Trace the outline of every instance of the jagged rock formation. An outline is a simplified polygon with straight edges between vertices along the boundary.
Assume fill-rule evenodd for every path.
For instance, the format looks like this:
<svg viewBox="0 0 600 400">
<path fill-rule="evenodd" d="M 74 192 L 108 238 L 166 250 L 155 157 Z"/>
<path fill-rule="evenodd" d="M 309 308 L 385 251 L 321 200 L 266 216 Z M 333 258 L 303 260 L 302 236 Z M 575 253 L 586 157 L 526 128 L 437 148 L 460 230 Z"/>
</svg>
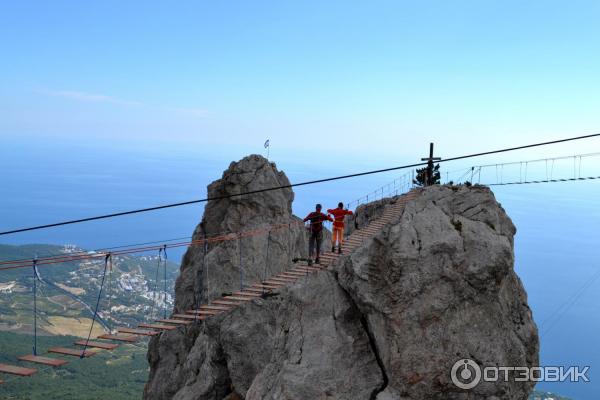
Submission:
<svg viewBox="0 0 600 400">
<path fill-rule="evenodd" d="M 151 341 L 149 357 L 153 370 L 146 394 L 147 399 L 222 399 L 234 392 L 248 399 L 308 399 L 321 398 L 368 399 L 384 382 L 367 334 L 362 325 L 358 311 L 331 274 L 316 274 L 307 276 L 305 283 L 283 291 L 282 295 L 272 298 L 259 300 L 231 312 L 208 319 L 202 327 L 166 332 L 160 339 Z"/>
<path fill-rule="evenodd" d="M 193 326 L 166 332 L 151 340 L 148 355 L 152 372 L 143 398 L 189 400 L 328 399 L 369 400 L 526 399 L 533 386 L 527 383 L 482 384 L 469 393 L 459 390 L 450 381 L 450 368 L 460 358 L 471 358 L 487 365 L 536 365 L 538 361 L 538 338 L 522 285 L 513 270 L 513 225 L 487 187 L 430 187 L 408 203 L 403 214 L 354 252 L 341 258 L 333 269 L 312 274 L 267 298 L 259 299 Z M 288 207 L 269 207 L 274 203 L 291 201 L 293 194 L 266 203 L 234 200 L 225 206 L 207 208 L 203 222 L 194 235 L 202 235 L 204 227 L 238 229 L 267 221 L 278 221 L 293 217 Z M 194 304 L 203 256 L 191 248 L 186 255 L 177 287 L 177 306 L 179 310 Z M 241 170 L 234 163 L 212 190 L 240 190 L 223 182 L 238 178 L 249 188 L 270 186 L 263 175 L 284 179 L 267 166 L 247 180 L 249 164 L 264 165 L 253 155 Z M 280 269 L 289 266 L 289 256 L 305 248 L 301 228 L 292 241 L 281 240 Z M 235 245 L 225 245 L 211 261 L 236 276 Z M 235 284 L 224 274 L 220 283 L 225 290 Z M 260 265 L 261 247 L 256 244 L 254 259 Z M 378 205 L 378 210 L 395 199 L 390 199 Z M 242 216 L 240 211 L 257 214 Z M 238 175 L 229 171 L 246 171 Z"/>
<path fill-rule="evenodd" d="M 364 246 L 345 259 L 339 270 L 339 281 L 365 318 L 386 376 L 387 386 L 377 399 L 441 399 L 462 398 L 450 379 L 449 371 L 458 359 L 470 358 L 485 366 L 537 366 L 539 346 L 537 332 L 521 282 L 514 272 L 513 239 L 516 229 L 488 189 L 481 187 L 437 187 L 427 188 L 417 200 L 409 203 L 398 223 L 383 230 L 369 246 Z M 479 399 L 526 399 L 534 385 L 498 382 L 480 384 L 472 393 Z"/>
<path fill-rule="evenodd" d="M 265 274 L 269 275 L 287 268 L 289 262 L 295 257 L 305 257 L 307 252 L 306 233 L 299 222 L 300 218 L 293 216 L 291 207 L 294 196 L 291 188 L 221 199 L 208 202 L 201 222 L 194 231 L 193 240 L 197 240 L 279 224 L 289 224 L 290 228 L 273 230 L 267 243 L 267 235 L 248 236 L 232 241 L 226 241 L 209 244 L 206 249 L 201 245 L 190 247 L 184 256 L 181 267 L 181 273 L 176 283 L 176 295 L 175 312 L 182 312 L 203 301 L 217 297 L 223 292 L 239 290 L 241 281 L 254 282 L 261 280 Z M 208 196 L 214 198 L 272 187 L 289 185 L 289 180 L 283 172 L 277 170 L 275 164 L 258 155 L 251 155 L 237 162 L 232 162 L 221 178 L 208 185 Z"/>
</svg>

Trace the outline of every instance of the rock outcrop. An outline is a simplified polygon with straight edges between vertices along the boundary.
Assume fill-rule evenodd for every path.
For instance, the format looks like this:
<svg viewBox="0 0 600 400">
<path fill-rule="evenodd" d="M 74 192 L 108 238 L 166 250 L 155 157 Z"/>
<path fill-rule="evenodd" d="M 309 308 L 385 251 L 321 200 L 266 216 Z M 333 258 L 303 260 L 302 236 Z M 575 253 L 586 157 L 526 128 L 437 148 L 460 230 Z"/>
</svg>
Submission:
<svg viewBox="0 0 600 400">
<path fill-rule="evenodd" d="M 513 238 L 515 227 L 488 189 L 483 187 L 438 187 L 427 188 L 415 201 L 409 202 L 398 222 L 387 227 L 368 246 L 364 246 L 345 259 L 339 270 L 338 280 L 363 315 L 385 371 L 387 386 L 377 399 L 442 399 L 461 398 L 460 391 L 450 380 L 451 367 L 458 359 L 473 359 L 483 366 L 537 366 L 539 346 L 537 332 L 521 282 L 514 272 Z M 526 399 L 534 385 L 514 382 L 481 383 L 472 393 L 479 399 Z"/>
<path fill-rule="evenodd" d="M 341 258 L 333 268 L 309 275 L 272 296 L 256 300 L 197 324 L 165 332 L 151 340 L 147 356 L 152 370 L 143 398 L 189 400 L 327 399 L 370 400 L 526 399 L 533 385 L 521 382 L 483 383 L 468 392 L 453 386 L 449 372 L 457 359 L 470 358 L 484 365 L 532 366 L 538 363 L 538 338 L 523 288 L 513 269 L 513 239 L 515 228 L 488 188 L 480 187 L 440 187 L 425 188 L 408 203 L 403 214 L 352 253 Z M 205 232 L 233 231 L 294 220 L 291 210 L 292 192 L 282 191 L 267 198 L 247 199 L 232 198 L 221 204 L 209 204 L 195 237 L 202 237 Z M 180 311 L 196 303 L 207 261 L 224 272 L 214 278 L 220 292 L 234 289 L 239 271 L 237 244 L 221 244 L 210 248 L 205 257 L 203 249 L 190 248 L 184 258 L 177 286 L 176 310 Z M 211 196 L 248 190 L 280 184 L 288 180 L 275 167 L 256 155 L 231 165 L 221 180 L 210 185 Z M 305 251 L 304 232 L 300 228 L 277 239 L 279 252 L 273 257 L 272 272 L 288 268 L 290 258 Z M 246 274 L 260 280 L 265 263 L 262 244 L 249 242 L 243 252 L 256 267 Z M 377 206 L 378 210 L 396 199 L 387 199 Z"/>
<path fill-rule="evenodd" d="M 217 199 L 207 203 L 201 223 L 195 229 L 192 240 L 198 240 L 254 230 L 280 224 L 290 226 L 280 229 L 275 229 L 269 234 L 243 236 L 238 239 L 212 243 L 206 246 L 200 245 L 189 247 L 182 261 L 180 275 L 176 283 L 175 312 L 183 312 L 200 302 L 220 296 L 224 292 L 232 292 L 239 289 L 242 283 L 261 281 L 265 275 L 269 275 L 287 268 L 290 261 L 296 257 L 307 257 L 306 233 L 299 221 L 292 213 L 292 203 L 294 195 L 290 188 L 218 199 L 220 197 L 255 191 L 260 189 L 290 185 L 289 180 L 283 172 L 277 170 L 275 164 L 258 155 L 251 155 L 237 162 L 232 162 L 221 178 L 208 186 L 208 196 Z"/>
</svg>

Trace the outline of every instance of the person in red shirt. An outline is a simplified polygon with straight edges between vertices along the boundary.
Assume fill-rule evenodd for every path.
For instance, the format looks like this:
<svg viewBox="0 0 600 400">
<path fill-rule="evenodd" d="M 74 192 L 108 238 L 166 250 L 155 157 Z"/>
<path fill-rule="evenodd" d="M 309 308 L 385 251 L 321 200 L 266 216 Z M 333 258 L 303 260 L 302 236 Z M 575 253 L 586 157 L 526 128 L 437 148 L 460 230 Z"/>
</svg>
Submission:
<svg viewBox="0 0 600 400">
<path fill-rule="evenodd" d="M 333 221 L 333 219 L 327 215 L 321 212 L 322 207 L 321 204 L 317 204 L 314 212 L 311 212 L 305 219 L 304 217 L 304 222 L 310 221 L 309 253 L 309 257 L 308 264 L 312 266 L 312 262 L 314 251 L 316 246 L 316 254 L 315 263 L 319 264 L 320 260 L 319 258 L 323 232 L 322 234 L 323 226 L 323 222 L 328 221 Z"/>
<path fill-rule="evenodd" d="M 328 209 L 327 212 L 334 216 L 333 230 L 332 239 L 332 252 L 336 252 L 335 251 L 336 242 L 338 245 L 338 253 L 341 254 L 344 235 L 344 219 L 346 215 L 351 215 L 354 213 L 349 210 L 344 210 L 342 201 L 338 204 L 338 208 L 334 209 Z"/>
</svg>

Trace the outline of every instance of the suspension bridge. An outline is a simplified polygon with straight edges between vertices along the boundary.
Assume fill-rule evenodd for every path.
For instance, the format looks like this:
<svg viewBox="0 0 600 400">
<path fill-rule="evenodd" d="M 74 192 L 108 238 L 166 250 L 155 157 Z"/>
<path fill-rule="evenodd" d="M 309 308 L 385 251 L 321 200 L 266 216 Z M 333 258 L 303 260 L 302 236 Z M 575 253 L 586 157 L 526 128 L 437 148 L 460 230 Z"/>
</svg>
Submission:
<svg viewBox="0 0 600 400">
<path fill-rule="evenodd" d="M 177 329 L 229 311 L 255 299 L 270 295 L 277 290 L 300 281 L 308 275 L 329 268 L 341 255 L 337 253 L 326 253 L 321 256 L 321 263 L 310 265 L 305 261 L 297 262 L 294 267 L 275 275 L 264 277 L 262 281 L 246 284 L 240 279 L 240 290 L 211 300 L 204 304 L 200 304 L 184 313 L 166 315 L 151 322 L 141 323 L 136 327 L 117 327 L 111 332 L 92 338 L 91 334 L 94 322 L 90 328 L 90 336 L 86 339 L 75 341 L 71 347 L 51 347 L 43 353 L 34 342 L 33 353 L 17 357 L 20 362 L 55 367 L 61 367 L 69 362 L 63 357 L 84 358 L 94 356 L 98 350 L 114 350 L 122 343 L 137 343 L 141 338 L 156 336 L 162 332 Z M 110 253 L 90 254 L 83 253 L 66 256 L 46 257 L 31 261 L 24 260 L 0 263 L 0 270 L 23 268 L 34 268 L 34 305 L 36 293 L 35 283 L 40 279 L 37 273 L 37 267 L 87 259 L 101 258 L 105 262 L 93 322 L 97 319 L 105 281 L 112 267 L 112 257 L 117 254 L 128 254 L 156 250 L 165 255 L 168 247 L 189 246 L 203 246 L 207 244 L 238 240 L 243 237 L 263 236 L 267 239 L 272 232 L 293 228 L 293 223 L 272 225 L 258 229 L 251 230 L 183 243 L 177 243 L 170 245 L 135 247 Z M 373 220 L 367 225 L 355 231 L 346 239 L 344 248 L 346 253 L 350 253 L 378 232 L 395 217 L 401 214 L 406 202 L 415 197 L 420 190 L 416 189 L 397 198 L 391 206 L 386 208 L 382 216 Z M 36 368 L 18 365 L 0 364 L 0 372 L 22 377 L 31 376 L 37 372 Z M 37 315 L 34 309 L 34 320 Z M 56 358 L 57 354 L 64 358 Z"/>
<path fill-rule="evenodd" d="M 114 256 L 158 251 L 159 259 L 154 293 L 156 294 L 159 281 L 159 270 L 162 265 L 166 274 L 167 249 L 181 247 L 204 246 L 251 237 L 264 237 L 268 242 L 271 233 L 291 229 L 302 222 L 291 222 L 266 226 L 250 230 L 218 233 L 198 240 L 174 240 L 123 246 L 91 252 L 76 252 L 30 259 L 0 261 L 0 272 L 18 269 L 31 269 L 32 281 L 34 331 L 32 353 L 20 356 L 12 364 L 0 364 L 0 373 L 17 377 L 28 377 L 37 373 L 41 367 L 59 368 L 67 364 L 72 357 L 82 359 L 94 356 L 99 351 L 111 351 L 123 344 L 133 344 L 142 339 L 159 335 L 163 332 L 182 328 L 230 311 L 256 299 L 271 295 L 276 291 L 293 284 L 300 283 L 307 275 L 327 269 L 336 263 L 340 256 L 336 253 L 326 253 L 322 255 L 320 264 L 311 265 L 304 260 L 276 275 L 265 276 L 259 281 L 246 283 L 241 276 L 239 290 L 208 301 L 187 310 L 169 315 L 165 304 L 162 316 L 134 326 L 118 326 L 99 336 L 92 337 L 94 325 L 99 321 L 103 298 L 110 297 L 110 284 L 105 288 L 106 281 L 110 283 Z M 69 346 L 39 349 L 37 345 L 37 283 L 44 283 L 39 273 L 39 268 L 84 260 L 100 260 L 103 264 L 99 289 L 89 333 L 85 339 L 77 340 Z M 600 153 L 587 153 L 578 155 L 504 163 L 480 165 L 446 173 L 446 183 L 477 183 L 491 186 L 500 185 L 561 182 L 600 179 L 600 176 L 582 174 L 583 161 L 600 157 Z M 360 198 L 346 203 L 348 208 L 391 197 L 391 203 L 380 217 L 370 220 L 368 224 L 352 232 L 345 240 L 345 254 L 351 253 L 367 240 L 375 235 L 395 218 L 401 215 L 407 202 L 419 195 L 420 189 L 415 187 L 415 173 L 411 171 L 368 194 Z M 223 198 L 209 198 L 57 223 L 1 232 L 0 235 L 4 235 L 102 219 L 215 200 Z M 236 196 L 355 177 L 378 173 L 431 165 L 430 163 L 418 163 L 404 166 L 306 182 L 240 194 Z M 600 134 L 587 136 L 444 159 L 437 162 L 456 160 L 593 137 Z M 555 177 L 555 163 L 565 161 L 574 163 L 572 176 Z M 516 166 L 520 169 L 519 179 L 506 180 L 505 170 Z M 544 166 L 545 175 L 531 180 L 532 169 Z M 490 179 L 482 183 L 481 176 Z M 457 175 L 452 180 L 451 174 Z"/>
</svg>

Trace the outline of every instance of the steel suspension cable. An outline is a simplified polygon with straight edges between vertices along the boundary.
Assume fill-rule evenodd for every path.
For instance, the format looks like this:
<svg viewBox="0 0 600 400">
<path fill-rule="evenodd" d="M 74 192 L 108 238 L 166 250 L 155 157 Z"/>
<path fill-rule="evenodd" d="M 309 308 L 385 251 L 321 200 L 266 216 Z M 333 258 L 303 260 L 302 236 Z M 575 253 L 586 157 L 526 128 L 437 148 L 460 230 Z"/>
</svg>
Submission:
<svg viewBox="0 0 600 400">
<path fill-rule="evenodd" d="M 227 234 L 220 236 L 177 243 L 167 245 L 168 248 L 187 246 L 199 245 L 205 242 L 210 243 L 232 240 L 237 240 L 239 235 L 246 237 L 266 233 L 269 229 L 251 229 L 246 231 L 231 232 Z M 68 255 L 57 257 L 49 257 L 42 260 L 38 259 L 38 265 L 42 265 L 62 263 L 98 258 L 103 257 L 104 254 L 88 253 L 74 256 Z M 27 267 L 31 266 L 31 259 L 22 259 L 11 262 L 0 263 L 0 271 L 4 270 Z M 134 248 L 112 252 L 113 255 L 123 255 L 158 250 L 164 246 L 148 246 L 146 247 Z M 287 228 L 289 224 L 276 224 L 270 226 L 271 229 L 276 230 Z M 302 222 L 295 222 L 294 224 L 299 224 Z"/>
<path fill-rule="evenodd" d="M 34 331 L 33 356 L 37 356 L 37 282 L 38 278 L 37 267 L 37 258 L 34 258 L 33 263 L 33 309 Z"/>
<path fill-rule="evenodd" d="M 159 276 L 160 269 L 161 265 L 161 262 L 162 246 L 159 250 L 158 254 L 156 271 L 154 284 L 153 293 L 153 300 L 150 312 L 150 319 L 154 319 L 154 310 L 156 306 L 157 300 L 157 295 Z"/>
<path fill-rule="evenodd" d="M 100 287 L 97 301 L 91 326 L 82 352 L 80 356 L 82 360 L 85 356 L 85 352 L 87 349 L 93 330 L 94 325 L 97 317 L 103 289 L 106 276 L 107 272 L 108 265 L 111 255 L 110 253 L 106 255 L 103 274 Z"/>
<path fill-rule="evenodd" d="M 270 244 L 271 240 L 271 232 L 270 230 L 267 236 L 267 242 L 266 253 L 265 266 L 263 276 L 263 285 L 267 278 L 267 273 L 270 272 L 269 263 Z M 262 290 L 263 294 L 265 293 L 265 289 L 263 286 Z"/>
<path fill-rule="evenodd" d="M 240 234 L 239 239 L 239 254 L 240 282 L 240 291 L 243 290 L 243 273 L 242 254 L 242 237 Z"/>
<path fill-rule="evenodd" d="M 549 179 L 543 180 L 521 181 L 508 182 L 498 183 L 484 184 L 484 186 L 496 186 L 519 185 L 531 184 L 548 183 L 553 183 L 574 181 L 595 180 L 600 179 L 600 176 L 591 176 L 587 177 L 565 178 Z"/>
<path fill-rule="evenodd" d="M 197 275 L 196 284 L 198 288 L 198 292 L 196 296 L 196 310 L 199 310 L 202 303 L 204 279 L 203 280 L 204 270 L 206 266 L 206 271 L 207 291 L 209 290 L 208 285 L 208 266 L 206 260 L 207 254 L 208 242 L 205 240 L 203 244 L 203 258 L 202 267 Z M 198 313 L 194 313 L 194 321 L 196 322 L 198 317 Z M 202 232 L 205 239 L 206 237 L 206 232 Z M 209 301 L 207 295 L 207 303 Z"/>
<path fill-rule="evenodd" d="M 165 244 L 163 247 L 164 261 L 163 259 L 164 267 L 164 296 L 163 300 L 164 308 L 163 318 L 167 320 L 167 261 L 168 263 L 167 248 Z"/>
<path fill-rule="evenodd" d="M 113 266 L 113 262 L 112 257 L 113 256 L 109 257 L 109 274 L 108 291 L 107 289 L 108 295 L 108 317 L 106 321 L 106 324 L 110 333 L 112 333 L 111 324 L 112 315 L 111 304 L 112 293 L 113 291 L 112 284 Z"/>
<path fill-rule="evenodd" d="M 48 228 L 68 225 L 135 214 L 194 204 L 203 203 L 213 200 L 218 200 L 284 189 L 340 180 L 376 174 L 427 165 L 427 162 L 420 162 L 411 164 L 356 173 L 339 176 L 308 181 L 292 184 L 271 187 L 233 194 L 210 197 L 194 200 L 162 205 L 115 213 L 48 224 L 16 229 L 0 232 L 0 236 Z M 459 160 L 476 157 L 513 151 L 579 140 L 600 136 L 600 133 L 592 134 L 519 146 L 512 147 L 452 157 L 436 161 L 439 163 Z"/>
</svg>

